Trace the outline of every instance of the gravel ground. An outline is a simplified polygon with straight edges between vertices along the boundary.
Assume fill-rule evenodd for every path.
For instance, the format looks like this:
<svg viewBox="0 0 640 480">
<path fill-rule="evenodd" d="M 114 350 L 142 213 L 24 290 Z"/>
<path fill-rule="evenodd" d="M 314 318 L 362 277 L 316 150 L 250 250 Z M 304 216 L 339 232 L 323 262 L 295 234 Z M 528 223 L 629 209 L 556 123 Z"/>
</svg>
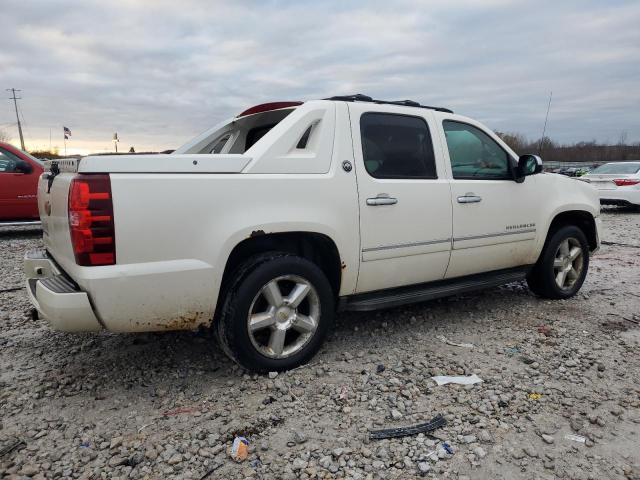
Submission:
<svg viewBox="0 0 640 480">
<path fill-rule="evenodd" d="M 51 332 L 44 321 L 31 321 L 26 293 L 11 288 L 22 286 L 22 252 L 40 245 L 39 232 L 32 230 L 0 230 L 0 414 L 0 476 L 7 478 L 203 478 L 321 478 L 570 479 L 640 479 L 640 315 L 640 214 L 626 210 L 606 209 L 604 245 L 592 261 L 588 279 L 577 297 L 564 301 L 543 301 L 531 295 L 522 283 L 384 312 L 340 315 L 336 329 L 312 364 L 281 375 L 249 375 L 227 360 L 207 334 L 189 332 L 133 335 L 99 334 L 76 335 Z M 443 413 L 448 425 L 431 433 L 390 440 L 368 440 L 368 429 L 419 423 Z M 432 375 L 466 375 L 475 373 L 485 381 L 472 386 L 434 385 Z M 244 435 L 250 443 L 248 460 L 236 464 L 226 453 L 236 435 Z M 441 335 L 454 342 L 473 343 L 473 349 L 443 343 Z M 1 449 L 17 439 L 25 442 L 7 453 Z M 582 442 L 565 438 L 568 434 L 579 435 Z"/>
</svg>

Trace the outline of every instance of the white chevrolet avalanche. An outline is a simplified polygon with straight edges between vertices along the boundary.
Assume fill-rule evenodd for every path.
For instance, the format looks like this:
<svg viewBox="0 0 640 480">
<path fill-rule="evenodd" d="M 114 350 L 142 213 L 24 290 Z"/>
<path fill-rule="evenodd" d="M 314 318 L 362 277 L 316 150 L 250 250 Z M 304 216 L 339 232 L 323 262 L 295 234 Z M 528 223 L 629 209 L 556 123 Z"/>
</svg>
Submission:
<svg viewBox="0 0 640 480">
<path fill-rule="evenodd" d="M 591 185 L 542 171 L 541 159 L 530 154 L 519 157 L 490 130 L 478 122 L 447 110 L 407 101 L 389 102 L 356 95 L 304 102 L 278 102 L 256 106 L 208 130 L 173 153 L 164 155 L 89 156 L 77 161 L 50 162 L 39 183 L 38 197 L 45 250 L 26 252 L 27 293 L 39 313 L 56 330 L 129 332 L 213 328 L 225 352 L 242 366 L 255 371 L 286 370 L 308 361 L 320 347 L 337 311 L 387 308 L 525 279 L 535 295 L 553 299 L 571 298 L 580 288 L 587 273 L 590 255 L 599 247 L 599 198 Z"/>
</svg>

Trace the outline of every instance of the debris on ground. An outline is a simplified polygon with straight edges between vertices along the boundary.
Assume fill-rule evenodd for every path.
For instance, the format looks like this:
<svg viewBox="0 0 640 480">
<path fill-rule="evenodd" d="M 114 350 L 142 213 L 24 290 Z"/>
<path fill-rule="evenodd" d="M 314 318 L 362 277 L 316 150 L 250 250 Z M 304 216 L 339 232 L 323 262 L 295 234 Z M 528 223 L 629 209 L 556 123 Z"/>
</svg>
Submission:
<svg viewBox="0 0 640 480">
<path fill-rule="evenodd" d="M 375 440 L 391 438 L 396 438 L 430 432 L 446 425 L 446 420 L 442 415 L 438 415 L 428 422 L 411 426 L 401 427 L 370 431 L 370 439 Z"/>
<path fill-rule="evenodd" d="M 248 440 L 244 437 L 235 437 L 233 442 L 229 450 L 229 455 L 234 461 L 238 462 L 242 462 L 247 459 L 248 453 L 248 448 L 249 444 Z"/>
<path fill-rule="evenodd" d="M 580 435 L 572 434 L 566 434 L 564 438 L 568 440 L 580 443 L 585 443 L 586 441 L 586 437 Z"/>
<path fill-rule="evenodd" d="M 434 376 L 430 378 L 435 381 L 438 386 L 444 385 L 452 383 L 462 385 L 470 385 L 483 382 L 483 380 L 475 374 L 465 376 Z"/>
<path fill-rule="evenodd" d="M 529 400 L 539 400 L 543 395 L 539 393 L 535 393 L 529 393 L 528 396 Z"/>
<path fill-rule="evenodd" d="M 442 335 L 440 335 L 435 338 L 437 338 L 444 343 L 453 346 L 461 347 L 466 348 L 474 348 L 474 345 L 470 343 L 460 343 L 449 340 L 448 338 Z"/>
</svg>

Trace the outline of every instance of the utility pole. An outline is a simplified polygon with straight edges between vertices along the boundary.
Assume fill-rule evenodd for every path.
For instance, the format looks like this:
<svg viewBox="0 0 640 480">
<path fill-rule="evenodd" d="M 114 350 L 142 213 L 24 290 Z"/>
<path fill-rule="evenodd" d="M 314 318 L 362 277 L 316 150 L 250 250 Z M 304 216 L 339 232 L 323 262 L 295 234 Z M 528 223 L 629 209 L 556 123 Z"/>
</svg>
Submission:
<svg viewBox="0 0 640 480">
<path fill-rule="evenodd" d="M 539 152 L 538 152 L 540 156 L 542 155 L 542 151 L 544 139 L 545 137 L 546 129 L 549 113 L 552 97 L 552 92 L 551 90 L 550 94 L 547 111 L 546 113 L 544 125 L 541 139 L 540 140 L 539 148 Z"/>
<path fill-rule="evenodd" d="M 12 92 L 12 96 L 11 98 L 14 102 L 15 111 L 16 113 L 17 123 L 21 145 L 22 150 L 25 151 L 25 147 L 22 129 L 21 124 L 19 117 L 17 105 L 17 99 L 21 99 L 21 97 L 16 97 L 16 92 L 20 92 L 22 90 L 17 90 L 14 88 L 10 88 L 12 89 L 5 89 L 8 91 Z"/>
</svg>

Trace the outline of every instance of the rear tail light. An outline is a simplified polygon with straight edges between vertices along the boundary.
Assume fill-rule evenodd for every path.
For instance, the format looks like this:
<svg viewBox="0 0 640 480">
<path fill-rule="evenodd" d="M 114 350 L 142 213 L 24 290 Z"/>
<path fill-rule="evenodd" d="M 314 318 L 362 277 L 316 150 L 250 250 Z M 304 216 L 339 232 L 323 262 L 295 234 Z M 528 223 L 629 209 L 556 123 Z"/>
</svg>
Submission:
<svg viewBox="0 0 640 480">
<path fill-rule="evenodd" d="M 631 186 L 636 185 L 640 183 L 640 180 L 636 179 L 615 179 L 614 182 L 617 186 Z"/>
<path fill-rule="evenodd" d="M 109 174 L 80 174 L 73 179 L 70 186 L 68 205 L 68 212 L 71 241 L 77 265 L 86 266 L 111 265 L 116 264 L 115 237 L 113 207 Z"/>
</svg>

